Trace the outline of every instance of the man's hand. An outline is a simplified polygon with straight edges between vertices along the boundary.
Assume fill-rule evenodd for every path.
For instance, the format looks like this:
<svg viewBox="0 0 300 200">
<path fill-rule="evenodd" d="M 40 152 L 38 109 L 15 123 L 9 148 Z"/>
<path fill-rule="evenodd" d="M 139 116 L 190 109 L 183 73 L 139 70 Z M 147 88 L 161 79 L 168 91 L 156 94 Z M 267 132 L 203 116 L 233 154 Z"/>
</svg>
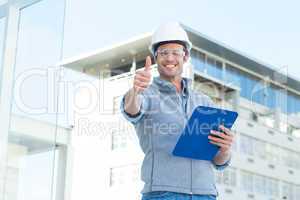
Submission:
<svg viewBox="0 0 300 200">
<path fill-rule="evenodd" d="M 150 56 L 147 56 L 145 64 L 145 68 L 144 70 L 136 71 L 136 73 L 134 77 L 133 88 L 129 90 L 125 96 L 125 112 L 131 115 L 135 115 L 140 111 L 141 103 L 143 103 L 139 100 L 138 95 L 139 94 L 145 90 L 149 85 L 151 80 L 151 70 L 150 68 L 151 64 L 151 60 Z"/>
<path fill-rule="evenodd" d="M 150 56 L 147 56 L 145 64 L 145 66 L 144 70 L 140 71 L 137 71 L 134 77 L 133 88 L 134 93 L 138 94 L 142 92 L 149 86 L 151 79 L 151 70 L 150 68 L 151 64 L 151 60 Z"/>
<path fill-rule="evenodd" d="M 234 136 L 231 132 L 230 130 L 225 127 L 221 125 L 219 127 L 224 133 L 217 131 L 211 130 L 211 135 L 208 136 L 209 140 L 210 138 L 210 143 L 214 144 L 220 147 L 220 149 L 219 151 L 223 153 L 228 152 L 230 152 L 232 145 L 234 141 Z M 215 137 L 216 136 L 218 137 Z"/>
</svg>

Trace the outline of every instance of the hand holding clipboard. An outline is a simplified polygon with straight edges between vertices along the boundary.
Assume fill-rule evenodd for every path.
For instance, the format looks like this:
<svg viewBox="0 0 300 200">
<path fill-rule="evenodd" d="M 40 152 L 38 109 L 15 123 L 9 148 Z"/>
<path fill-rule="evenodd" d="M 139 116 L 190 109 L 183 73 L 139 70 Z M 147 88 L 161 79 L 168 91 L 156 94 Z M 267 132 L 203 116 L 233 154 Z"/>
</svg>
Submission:
<svg viewBox="0 0 300 200">
<path fill-rule="evenodd" d="M 203 160 L 212 160 L 218 151 L 220 147 L 210 142 L 208 137 L 212 130 L 216 131 L 220 131 L 219 127 L 222 125 L 227 129 L 222 130 L 230 129 L 234 123 L 238 115 L 237 112 L 216 108 L 202 106 L 198 106 L 193 112 L 178 141 L 173 151 L 173 155 L 178 156 L 196 159 Z"/>
</svg>

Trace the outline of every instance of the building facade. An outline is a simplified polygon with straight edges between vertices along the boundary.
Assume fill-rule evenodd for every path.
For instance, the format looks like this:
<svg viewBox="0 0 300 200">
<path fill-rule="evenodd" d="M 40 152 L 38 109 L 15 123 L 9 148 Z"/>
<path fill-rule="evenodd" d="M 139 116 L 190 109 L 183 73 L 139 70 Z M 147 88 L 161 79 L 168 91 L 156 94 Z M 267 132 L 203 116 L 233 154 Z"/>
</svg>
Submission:
<svg viewBox="0 0 300 200">
<path fill-rule="evenodd" d="M 121 116 L 119 108 L 121 98 L 132 85 L 132 81 L 135 71 L 143 68 L 146 56 L 150 54 L 148 47 L 151 37 L 151 32 L 115 45 L 73 58 L 63 58 L 63 42 L 66 1 L 58 0 L 10 0 L 0 2 L 0 119 L 1 123 L 0 144 L 0 199 L 9 200 L 55 200 L 108 199 L 139 199 L 143 184 L 140 180 L 140 170 L 143 154 L 139 147 L 139 142 L 132 126 Z M 240 199 L 277 200 L 281 199 L 296 200 L 300 199 L 300 116 L 300 81 L 286 75 L 286 69 L 277 70 L 207 37 L 184 25 L 194 46 L 191 52 L 191 60 L 185 65 L 184 76 L 193 79 L 193 88 L 209 95 L 219 107 L 238 111 L 240 117 L 232 130 L 236 135 L 231 166 L 224 171 L 216 173 L 216 183 L 220 194 L 219 199 L 226 200 Z M 153 76 L 158 76 L 155 63 L 151 68 Z"/>
<path fill-rule="evenodd" d="M 193 90 L 199 90 L 210 96 L 218 106 L 225 108 L 235 110 L 239 113 L 239 118 L 233 129 L 236 139 L 233 149 L 233 157 L 231 166 L 222 172 L 216 171 L 216 180 L 220 195 L 219 199 L 267 199 L 271 200 L 280 199 L 300 199 L 300 173 L 299 169 L 300 163 L 300 149 L 298 145 L 300 133 L 300 114 L 300 82 L 286 75 L 282 72 L 263 64 L 213 40 L 206 37 L 188 27 L 185 27 L 194 46 L 191 52 L 191 59 L 185 67 L 184 76 L 193 79 Z M 119 111 L 120 101 L 125 92 L 131 87 L 134 71 L 144 67 L 145 56 L 149 55 L 148 46 L 152 34 L 146 34 L 110 48 L 104 49 L 80 59 L 75 59 L 63 64 L 64 67 L 80 71 L 93 77 L 101 82 L 99 92 L 105 96 L 104 104 L 108 112 L 93 118 L 91 121 L 100 121 L 105 118 L 115 122 L 115 127 L 110 129 L 108 138 L 104 139 L 106 148 L 102 148 L 110 162 L 106 166 L 108 188 L 106 188 L 110 196 L 117 194 L 116 199 L 129 193 L 136 193 L 137 200 L 142 184 L 139 179 L 139 173 L 143 154 L 139 149 L 139 145 L 132 126 L 124 120 Z M 152 65 L 152 73 L 157 77 L 156 65 Z M 108 113 L 111 107 L 111 115 Z"/>
</svg>

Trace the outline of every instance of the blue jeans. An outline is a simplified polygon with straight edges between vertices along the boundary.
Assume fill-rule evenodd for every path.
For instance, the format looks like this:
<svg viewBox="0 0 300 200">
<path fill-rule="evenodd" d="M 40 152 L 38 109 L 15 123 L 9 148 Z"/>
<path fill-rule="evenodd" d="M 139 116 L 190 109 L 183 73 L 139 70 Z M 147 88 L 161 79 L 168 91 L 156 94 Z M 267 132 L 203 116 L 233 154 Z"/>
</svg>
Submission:
<svg viewBox="0 0 300 200">
<path fill-rule="evenodd" d="M 177 193 L 173 192 L 161 191 L 154 191 L 156 192 L 151 192 L 143 194 L 142 199 L 143 200 L 216 200 L 216 196 L 212 195 L 198 195 L 192 194 L 194 195 L 189 194 Z"/>
</svg>

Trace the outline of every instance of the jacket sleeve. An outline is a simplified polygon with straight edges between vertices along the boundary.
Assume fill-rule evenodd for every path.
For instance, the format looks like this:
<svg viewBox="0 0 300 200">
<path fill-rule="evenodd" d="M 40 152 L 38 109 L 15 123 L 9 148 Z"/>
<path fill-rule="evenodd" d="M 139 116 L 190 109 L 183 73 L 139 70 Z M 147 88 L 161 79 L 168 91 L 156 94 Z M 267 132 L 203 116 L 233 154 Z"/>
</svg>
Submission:
<svg viewBox="0 0 300 200">
<path fill-rule="evenodd" d="M 223 170 L 230 165 L 231 159 L 231 155 L 229 159 L 230 160 L 225 161 L 227 162 L 222 165 L 219 165 L 215 164 L 212 160 L 213 165 L 216 170 Z"/>
<path fill-rule="evenodd" d="M 120 108 L 121 112 L 125 119 L 132 123 L 134 125 L 135 125 L 144 117 L 146 109 L 147 109 L 149 103 L 148 102 L 147 98 L 142 94 L 141 94 L 137 97 L 139 97 L 142 103 L 141 106 L 139 113 L 133 116 L 129 114 L 125 111 L 125 94 L 123 97 L 121 101 Z"/>
</svg>

